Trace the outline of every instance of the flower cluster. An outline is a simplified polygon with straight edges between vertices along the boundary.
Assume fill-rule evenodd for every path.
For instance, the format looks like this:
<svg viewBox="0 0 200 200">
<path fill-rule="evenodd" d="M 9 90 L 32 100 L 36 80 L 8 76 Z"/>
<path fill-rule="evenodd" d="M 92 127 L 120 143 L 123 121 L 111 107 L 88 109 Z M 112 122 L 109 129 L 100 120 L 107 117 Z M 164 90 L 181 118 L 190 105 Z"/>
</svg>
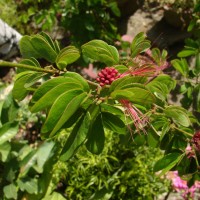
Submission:
<svg viewBox="0 0 200 200">
<path fill-rule="evenodd" d="M 186 200 L 187 199 L 194 199 L 195 193 L 198 189 L 199 192 L 200 187 L 200 183 L 199 181 L 195 181 L 194 185 L 190 187 L 188 187 L 187 183 L 188 182 L 184 180 L 179 177 L 178 172 L 179 171 L 174 171 L 172 172 L 168 172 L 167 178 L 171 179 L 172 180 L 172 184 L 173 188 L 176 192 L 180 193 L 182 197 Z"/>
<path fill-rule="evenodd" d="M 106 68 L 101 70 L 98 74 L 98 77 L 96 79 L 100 84 L 100 86 L 109 85 L 116 79 L 118 78 L 118 71 L 113 67 L 106 67 Z"/>
</svg>

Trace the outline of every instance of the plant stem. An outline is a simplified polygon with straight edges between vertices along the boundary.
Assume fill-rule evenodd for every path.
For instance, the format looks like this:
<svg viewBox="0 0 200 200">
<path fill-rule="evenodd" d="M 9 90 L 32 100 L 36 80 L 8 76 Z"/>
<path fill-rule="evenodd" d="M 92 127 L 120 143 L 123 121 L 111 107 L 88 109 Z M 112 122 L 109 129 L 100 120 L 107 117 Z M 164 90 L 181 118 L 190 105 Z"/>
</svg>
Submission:
<svg viewBox="0 0 200 200">
<path fill-rule="evenodd" d="M 180 129 L 175 126 L 173 128 L 191 137 L 193 137 L 193 135 L 185 131 Z"/>
<path fill-rule="evenodd" d="M 0 63 L 0 67 L 14 67 L 26 69 L 34 71 L 43 72 L 54 74 L 58 72 L 58 70 L 54 69 L 47 69 L 41 68 L 34 66 L 32 66 L 24 64 L 14 63 L 3 61 L 1 62 Z"/>
<path fill-rule="evenodd" d="M 97 87 L 100 87 L 99 84 L 93 82 L 88 80 L 85 80 L 91 85 L 93 85 Z"/>
</svg>

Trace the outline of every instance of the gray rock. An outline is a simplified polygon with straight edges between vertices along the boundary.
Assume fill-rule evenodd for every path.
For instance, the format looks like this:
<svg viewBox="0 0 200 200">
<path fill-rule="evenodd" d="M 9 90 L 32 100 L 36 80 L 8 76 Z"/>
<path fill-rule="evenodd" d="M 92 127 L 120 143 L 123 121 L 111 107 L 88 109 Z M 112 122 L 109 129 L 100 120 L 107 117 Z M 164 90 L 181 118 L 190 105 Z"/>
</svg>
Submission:
<svg viewBox="0 0 200 200">
<path fill-rule="evenodd" d="M 12 28 L 10 26 L 0 19 L 0 59 L 5 59 L 3 60 L 10 58 L 15 55 L 19 52 L 18 47 L 19 40 L 21 39 L 22 35 Z"/>
</svg>

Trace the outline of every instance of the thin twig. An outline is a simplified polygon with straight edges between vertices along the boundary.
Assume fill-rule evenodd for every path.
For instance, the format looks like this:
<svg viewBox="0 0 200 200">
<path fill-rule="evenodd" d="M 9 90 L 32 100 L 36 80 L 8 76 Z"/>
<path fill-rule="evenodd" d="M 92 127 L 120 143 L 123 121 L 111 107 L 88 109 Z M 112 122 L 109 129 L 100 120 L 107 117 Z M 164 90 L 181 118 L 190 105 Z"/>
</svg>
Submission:
<svg viewBox="0 0 200 200">
<path fill-rule="evenodd" d="M 35 71 L 49 73 L 53 74 L 58 73 L 58 70 L 56 69 L 50 69 L 40 68 L 35 66 L 25 65 L 27 64 L 13 63 L 5 61 L 1 61 L 3 62 L 0 62 L 0 67 L 14 67 L 26 69 L 33 71 Z"/>
</svg>

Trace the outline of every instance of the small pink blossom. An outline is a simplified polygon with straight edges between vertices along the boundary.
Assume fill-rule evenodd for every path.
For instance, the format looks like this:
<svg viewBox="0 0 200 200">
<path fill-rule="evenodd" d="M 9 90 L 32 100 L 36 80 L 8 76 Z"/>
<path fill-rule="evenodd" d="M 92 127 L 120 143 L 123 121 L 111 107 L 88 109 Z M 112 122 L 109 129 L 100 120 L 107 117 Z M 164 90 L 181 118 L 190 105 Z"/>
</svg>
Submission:
<svg viewBox="0 0 200 200">
<path fill-rule="evenodd" d="M 167 178 L 171 179 L 172 181 L 172 186 L 175 191 L 181 194 L 181 195 L 185 200 L 189 200 L 187 199 L 192 198 L 193 200 L 195 192 L 200 189 L 200 183 L 199 181 L 195 181 L 194 185 L 189 188 L 187 184 L 187 181 L 182 179 L 178 176 L 178 171 L 172 171 L 174 172 L 169 172 L 167 176 Z"/>
</svg>

